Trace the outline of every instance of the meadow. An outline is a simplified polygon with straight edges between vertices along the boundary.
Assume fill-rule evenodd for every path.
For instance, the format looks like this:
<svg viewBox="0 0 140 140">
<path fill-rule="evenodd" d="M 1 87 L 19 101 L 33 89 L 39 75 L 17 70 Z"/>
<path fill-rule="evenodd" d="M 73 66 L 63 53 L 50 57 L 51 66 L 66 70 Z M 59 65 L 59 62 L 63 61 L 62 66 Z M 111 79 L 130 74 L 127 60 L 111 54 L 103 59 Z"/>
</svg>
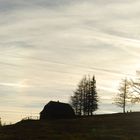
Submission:
<svg viewBox="0 0 140 140">
<path fill-rule="evenodd" d="M 95 115 L 91 117 L 84 117 L 72 119 L 48 120 L 44 121 L 34 120 L 24 120 L 12 125 L 4 126 L 0 127 L 0 140 L 140 140 L 140 113 L 138 112 L 132 112 L 134 113 L 120 114 L 122 113 L 115 114 L 99 115 Z"/>
</svg>

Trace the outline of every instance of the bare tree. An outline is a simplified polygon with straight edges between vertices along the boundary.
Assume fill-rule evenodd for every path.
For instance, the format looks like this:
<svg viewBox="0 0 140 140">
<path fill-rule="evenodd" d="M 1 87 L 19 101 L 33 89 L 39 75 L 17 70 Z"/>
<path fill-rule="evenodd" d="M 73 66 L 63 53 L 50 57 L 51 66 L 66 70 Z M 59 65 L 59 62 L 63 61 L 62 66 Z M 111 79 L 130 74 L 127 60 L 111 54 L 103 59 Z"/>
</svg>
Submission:
<svg viewBox="0 0 140 140">
<path fill-rule="evenodd" d="M 132 95 L 129 91 L 130 87 L 130 85 L 127 79 L 125 77 L 124 81 L 123 79 L 120 85 L 119 92 L 114 99 L 114 104 L 115 104 L 123 109 L 123 113 L 127 112 L 126 111 L 126 106 L 130 103 L 132 103 L 132 99 L 133 99 Z"/>
<path fill-rule="evenodd" d="M 140 72 L 137 74 L 138 78 L 134 80 L 130 79 L 128 82 L 128 83 L 130 86 L 130 91 L 132 94 L 132 103 L 136 103 L 140 102 L 140 80 L 139 76 Z"/>
<path fill-rule="evenodd" d="M 132 92 L 134 93 L 138 93 L 140 96 L 140 81 L 136 80 L 135 81 L 131 79 L 129 82 L 129 84 L 131 87 Z"/>
</svg>

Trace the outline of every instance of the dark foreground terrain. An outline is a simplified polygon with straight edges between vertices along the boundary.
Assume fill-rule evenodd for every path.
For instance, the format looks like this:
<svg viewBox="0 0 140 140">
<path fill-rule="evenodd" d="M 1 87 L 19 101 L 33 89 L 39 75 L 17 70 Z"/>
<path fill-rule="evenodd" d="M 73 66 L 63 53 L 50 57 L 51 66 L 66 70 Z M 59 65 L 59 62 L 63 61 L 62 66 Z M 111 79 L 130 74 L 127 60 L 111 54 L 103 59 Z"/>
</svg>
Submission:
<svg viewBox="0 0 140 140">
<path fill-rule="evenodd" d="M 30 120 L 22 121 L 16 124 L 7 126 L 0 127 L 0 140 L 140 140 L 140 113 L 130 113 L 126 114 L 122 114 L 102 115 L 97 115 L 92 117 L 84 118 L 80 118 L 68 120 L 56 120 L 40 121 Z"/>
</svg>

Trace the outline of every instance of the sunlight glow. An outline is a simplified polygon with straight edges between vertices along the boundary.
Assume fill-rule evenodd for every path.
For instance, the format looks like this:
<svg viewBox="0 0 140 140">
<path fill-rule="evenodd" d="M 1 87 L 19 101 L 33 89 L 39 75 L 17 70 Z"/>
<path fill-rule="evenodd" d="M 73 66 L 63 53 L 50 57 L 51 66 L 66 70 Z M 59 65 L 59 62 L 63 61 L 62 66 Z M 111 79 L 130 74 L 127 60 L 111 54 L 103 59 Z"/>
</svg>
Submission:
<svg viewBox="0 0 140 140">
<path fill-rule="evenodd" d="M 29 85 L 27 83 L 28 80 L 24 79 L 24 80 L 17 83 L 0 83 L 1 86 L 5 86 L 16 87 L 29 87 Z"/>
</svg>

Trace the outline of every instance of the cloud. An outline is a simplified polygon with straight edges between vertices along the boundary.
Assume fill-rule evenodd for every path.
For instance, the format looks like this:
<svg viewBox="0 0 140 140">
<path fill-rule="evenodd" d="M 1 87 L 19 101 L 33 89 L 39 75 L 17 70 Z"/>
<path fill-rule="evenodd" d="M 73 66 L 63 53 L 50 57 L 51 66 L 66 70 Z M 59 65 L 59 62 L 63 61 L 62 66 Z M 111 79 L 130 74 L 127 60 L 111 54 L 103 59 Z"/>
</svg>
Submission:
<svg viewBox="0 0 140 140">
<path fill-rule="evenodd" d="M 19 109 L 18 110 L 22 109 L 26 111 L 27 108 L 32 110 L 33 107 L 38 105 L 37 110 L 41 109 L 40 104 L 48 102 L 50 100 L 57 100 L 68 101 L 70 97 L 84 74 L 95 74 L 97 81 L 97 85 L 99 92 L 103 99 L 101 105 L 110 101 L 105 100 L 105 99 L 113 96 L 117 89 L 119 81 L 125 76 L 133 76 L 136 70 L 140 68 L 139 61 L 140 58 L 139 53 L 140 50 L 139 45 L 139 34 L 140 32 L 139 27 L 140 23 L 139 18 L 139 11 L 140 2 L 137 0 L 133 1 L 129 0 L 120 1 L 122 0 L 115 1 L 111 0 L 86 0 L 88 1 L 81 0 L 77 1 L 61 0 L 13 0 L 14 1 L 6 0 L 0 0 L 1 4 L 0 7 L 0 18 L 2 19 L 0 22 L 0 75 L 1 79 L 0 94 L 2 99 L 3 97 L 8 106 L 4 102 L 0 105 L 7 110 L 11 104 Z M 104 110 L 114 110 L 114 108 L 108 108 L 108 105 Z M 26 80 L 27 87 L 23 86 L 25 81 Z"/>
</svg>

